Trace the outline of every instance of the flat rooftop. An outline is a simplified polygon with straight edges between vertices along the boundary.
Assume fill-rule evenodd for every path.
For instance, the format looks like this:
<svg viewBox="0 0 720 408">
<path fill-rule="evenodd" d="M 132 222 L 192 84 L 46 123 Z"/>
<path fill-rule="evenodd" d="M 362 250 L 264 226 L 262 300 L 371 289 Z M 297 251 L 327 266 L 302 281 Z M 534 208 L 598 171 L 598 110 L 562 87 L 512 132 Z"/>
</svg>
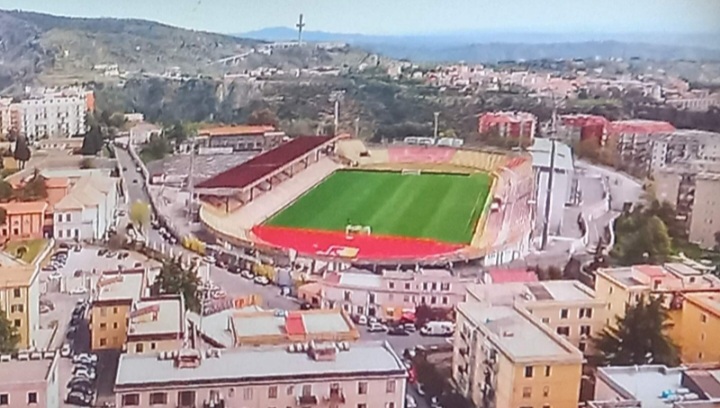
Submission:
<svg viewBox="0 0 720 408">
<path fill-rule="evenodd" d="M 720 318 L 720 293 L 711 292 L 713 293 L 691 293 L 685 295 L 686 300 L 691 302 L 699 306 Z"/>
<path fill-rule="evenodd" d="M 248 186 L 317 148 L 333 140 L 334 136 L 300 136 L 276 148 L 261 154 L 237 166 L 223 172 L 198 184 L 198 188 L 210 189 L 215 188 L 232 188 L 241 189 Z"/>
<path fill-rule="evenodd" d="M 184 332 L 184 306 L 180 297 L 168 298 L 149 299 L 136 302 L 129 320 L 128 334 L 131 336 L 138 336 L 156 334 L 167 334 L 180 333 Z"/>
<path fill-rule="evenodd" d="M 615 268 L 601 269 L 600 272 L 604 274 L 617 281 L 623 285 L 627 287 L 638 286 L 642 286 L 646 284 L 634 277 L 634 273 L 632 267 L 623 267 L 621 268 Z"/>
<path fill-rule="evenodd" d="M 0 386 L 4 387 L 11 386 L 15 384 L 23 384 L 44 382 L 48 376 L 49 371 L 55 359 L 45 359 L 21 361 L 14 358 L 8 362 L 0 362 Z"/>
<path fill-rule="evenodd" d="M 507 354 L 512 360 L 537 359 L 564 359 L 571 358 L 576 359 L 579 364 L 582 360 L 582 356 L 579 351 L 569 345 L 565 345 L 557 335 L 543 330 L 538 323 L 514 308 L 509 306 L 492 306 L 488 307 L 475 303 L 464 302 L 458 305 L 458 310 L 476 325 L 483 327 L 493 335 L 496 346 Z"/>
<path fill-rule="evenodd" d="M 640 401 L 643 407 L 653 408 L 658 407 L 671 407 L 673 402 L 667 402 L 660 396 L 664 392 L 674 392 L 681 388 L 682 368 L 670 368 L 660 365 L 648 365 L 644 366 L 622 367 L 598 367 L 598 379 L 603 381 L 610 386 L 613 390 L 627 399 Z"/>
<path fill-rule="evenodd" d="M 236 312 L 256 312 L 264 310 L 258 306 L 250 306 L 239 309 L 229 309 L 208 315 L 201 318 L 199 314 L 192 312 L 187 312 L 187 320 L 200 330 L 204 339 L 218 347 L 230 348 L 235 346 L 235 340 L 231 332 L 228 327 L 228 322 Z"/>
<path fill-rule="evenodd" d="M 97 284 L 97 290 L 96 301 L 122 300 L 131 300 L 135 301 L 140 298 L 144 284 L 144 271 L 126 271 L 121 273 L 113 272 L 104 272 Z"/>
<path fill-rule="evenodd" d="M 275 336 L 298 335 L 309 335 L 325 333 L 349 333 L 354 330 L 354 326 L 343 314 L 340 310 L 325 310 L 292 311 L 281 313 L 271 311 L 253 312 L 237 312 L 232 315 L 232 324 L 236 337 Z"/>
<path fill-rule="evenodd" d="M 11 288 L 23 286 L 28 286 L 38 274 L 37 266 L 31 265 L 21 265 L 13 260 L 10 262 L 6 262 L 0 266 L 0 288 Z"/>
<path fill-rule="evenodd" d="M 565 280 L 561 281 L 527 282 L 517 282 L 490 284 L 478 284 L 468 285 L 466 289 L 472 296 L 493 305 L 512 305 L 516 300 L 520 300 L 528 302 L 541 301 L 572 302 L 576 302 L 591 301 L 595 300 L 593 290 L 584 286 L 583 284 L 577 281 Z"/>
<path fill-rule="evenodd" d="M 220 357 L 203 358 L 199 366 L 192 368 L 177 368 L 174 360 L 161 360 L 155 355 L 121 355 L 116 376 L 116 389 L 163 385 L 181 384 L 189 385 L 195 382 L 213 383 L 218 382 L 222 383 L 263 380 L 276 380 L 301 377 L 310 378 L 324 378 L 342 375 L 381 375 L 386 374 L 406 375 L 406 369 L 402 361 L 386 342 L 351 343 L 347 351 L 338 351 L 334 360 L 326 361 L 315 361 L 307 352 L 289 351 L 288 346 L 269 346 L 220 350 Z"/>
</svg>

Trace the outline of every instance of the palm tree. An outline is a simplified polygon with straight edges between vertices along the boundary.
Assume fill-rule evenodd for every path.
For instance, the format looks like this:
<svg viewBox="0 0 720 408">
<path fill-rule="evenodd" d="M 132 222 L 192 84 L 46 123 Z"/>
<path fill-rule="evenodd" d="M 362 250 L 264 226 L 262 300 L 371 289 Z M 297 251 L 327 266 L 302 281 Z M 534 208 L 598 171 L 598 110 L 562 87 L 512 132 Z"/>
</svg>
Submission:
<svg viewBox="0 0 720 408">
<path fill-rule="evenodd" d="M 624 316 L 616 318 L 616 327 L 607 327 L 594 341 L 596 349 L 599 353 L 596 357 L 600 365 L 616 365 L 621 366 L 651 364 L 662 364 L 675 367 L 679 362 L 679 352 L 678 348 L 666 333 L 669 326 L 667 322 L 669 316 L 662 303 L 663 297 L 654 297 L 648 300 L 642 296 L 637 303 L 627 308 Z"/>
</svg>

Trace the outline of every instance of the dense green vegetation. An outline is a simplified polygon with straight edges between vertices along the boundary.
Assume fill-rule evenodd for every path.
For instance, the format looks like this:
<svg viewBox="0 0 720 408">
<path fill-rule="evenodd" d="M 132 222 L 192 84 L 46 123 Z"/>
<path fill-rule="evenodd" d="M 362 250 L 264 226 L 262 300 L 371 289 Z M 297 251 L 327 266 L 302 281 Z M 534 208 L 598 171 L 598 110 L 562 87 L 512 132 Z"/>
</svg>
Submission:
<svg viewBox="0 0 720 408">
<path fill-rule="evenodd" d="M 439 174 L 403 175 L 398 172 L 339 171 L 300 198 L 292 205 L 271 218 L 266 224 L 278 226 L 338 231 L 344 231 L 348 224 L 370 226 L 373 234 L 433 239 L 453 243 L 467 243 L 471 240 L 477 220 L 485 206 L 489 191 L 490 178 L 487 174 L 461 175 Z"/>
</svg>

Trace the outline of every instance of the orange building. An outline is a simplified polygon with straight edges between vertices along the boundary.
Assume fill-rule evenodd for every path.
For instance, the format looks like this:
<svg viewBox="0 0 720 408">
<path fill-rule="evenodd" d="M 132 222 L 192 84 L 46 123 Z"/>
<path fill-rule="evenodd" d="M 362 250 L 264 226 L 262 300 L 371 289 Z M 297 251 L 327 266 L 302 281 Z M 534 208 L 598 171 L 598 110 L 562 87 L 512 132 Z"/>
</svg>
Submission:
<svg viewBox="0 0 720 408">
<path fill-rule="evenodd" d="M 16 202 L 0 204 L 0 208 L 4 209 L 6 213 L 5 222 L 0 227 L 0 235 L 3 241 L 11 239 L 27 239 L 42 238 L 45 215 L 47 210 L 48 204 L 44 202 Z"/>
</svg>

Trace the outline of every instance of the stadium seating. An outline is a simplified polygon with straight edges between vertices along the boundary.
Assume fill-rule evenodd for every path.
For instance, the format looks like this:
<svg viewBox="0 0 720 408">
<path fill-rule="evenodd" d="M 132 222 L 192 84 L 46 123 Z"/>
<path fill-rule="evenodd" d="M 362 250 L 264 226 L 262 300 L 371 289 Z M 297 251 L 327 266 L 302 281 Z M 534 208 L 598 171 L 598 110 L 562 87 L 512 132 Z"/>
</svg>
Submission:
<svg viewBox="0 0 720 408">
<path fill-rule="evenodd" d="M 455 165 L 472 168 L 489 172 L 494 172 L 506 162 L 506 156 L 499 154 L 478 151 L 460 150 L 453 157 L 450 163 Z"/>
<path fill-rule="evenodd" d="M 432 147 L 419 147 L 410 146 L 406 147 L 389 147 L 389 158 L 391 163 L 431 163 L 440 164 L 450 162 L 456 151 L 450 148 Z"/>
</svg>

